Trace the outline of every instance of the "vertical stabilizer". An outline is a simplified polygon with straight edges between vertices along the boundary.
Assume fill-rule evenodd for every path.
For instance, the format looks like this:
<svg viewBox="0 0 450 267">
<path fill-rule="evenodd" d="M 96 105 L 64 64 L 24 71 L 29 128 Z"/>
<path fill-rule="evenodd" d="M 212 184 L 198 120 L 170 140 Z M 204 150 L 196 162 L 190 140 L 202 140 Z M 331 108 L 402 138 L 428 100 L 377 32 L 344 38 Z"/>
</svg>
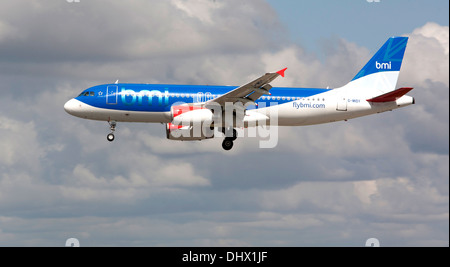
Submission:
<svg viewBox="0 0 450 267">
<path fill-rule="evenodd" d="M 357 94 L 361 94 L 369 98 L 375 96 L 395 90 L 408 40 L 408 37 L 391 37 L 386 42 L 378 51 L 358 73 L 352 80 L 350 83 L 343 87 Z"/>
</svg>

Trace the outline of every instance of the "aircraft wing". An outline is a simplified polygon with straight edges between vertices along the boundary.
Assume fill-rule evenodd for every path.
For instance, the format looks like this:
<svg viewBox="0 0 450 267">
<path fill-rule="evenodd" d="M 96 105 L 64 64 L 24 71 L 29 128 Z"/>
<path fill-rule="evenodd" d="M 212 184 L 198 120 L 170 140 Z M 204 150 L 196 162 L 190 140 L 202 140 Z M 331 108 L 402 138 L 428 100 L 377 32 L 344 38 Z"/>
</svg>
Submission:
<svg viewBox="0 0 450 267">
<path fill-rule="evenodd" d="M 214 99 L 210 100 L 205 103 L 205 107 L 208 108 L 208 104 L 216 103 L 224 107 L 225 103 L 229 102 L 233 103 L 240 102 L 244 105 L 248 103 L 254 104 L 257 99 L 263 95 L 270 95 L 269 91 L 272 87 L 269 83 L 271 82 L 279 76 L 285 77 L 284 73 L 287 68 L 285 68 L 277 72 L 271 73 L 267 73 L 259 78 L 251 82 L 237 88 L 221 96 Z"/>
</svg>

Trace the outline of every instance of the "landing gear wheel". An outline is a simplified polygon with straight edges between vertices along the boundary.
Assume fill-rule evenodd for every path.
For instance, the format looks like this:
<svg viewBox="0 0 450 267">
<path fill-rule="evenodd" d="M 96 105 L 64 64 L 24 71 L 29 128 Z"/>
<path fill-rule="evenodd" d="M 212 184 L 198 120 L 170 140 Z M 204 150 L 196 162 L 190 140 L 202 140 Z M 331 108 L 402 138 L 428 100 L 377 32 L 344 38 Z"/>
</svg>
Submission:
<svg viewBox="0 0 450 267">
<path fill-rule="evenodd" d="M 227 151 L 232 149 L 233 145 L 234 144 L 232 139 L 226 138 L 225 139 L 222 144 L 223 149 Z"/>
<path fill-rule="evenodd" d="M 113 133 L 111 133 L 107 135 L 107 140 L 111 142 L 114 141 L 115 137 Z"/>
<path fill-rule="evenodd" d="M 115 137 L 114 134 L 116 127 L 117 124 L 116 121 L 108 121 L 108 122 L 110 126 L 111 133 L 107 135 L 107 140 L 110 142 L 114 141 Z"/>
</svg>

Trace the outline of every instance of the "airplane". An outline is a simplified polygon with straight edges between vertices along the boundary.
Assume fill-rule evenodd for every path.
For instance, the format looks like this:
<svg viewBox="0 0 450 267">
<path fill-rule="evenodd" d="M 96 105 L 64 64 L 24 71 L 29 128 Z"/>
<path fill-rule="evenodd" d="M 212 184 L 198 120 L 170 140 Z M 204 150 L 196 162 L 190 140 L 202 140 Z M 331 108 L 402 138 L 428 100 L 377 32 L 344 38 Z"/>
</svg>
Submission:
<svg viewBox="0 0 450 267">
<path fill-rule="evenodd" d="M 115 139 L 114 133 L 118 122 L 162 123 L 166 125 L 166 137 L 171 140 L 193 141 L 214 138 L 217 134 L 225 136 L 222 144 L 223 150 L 230 150 L 237 137 L 237 129 L 262 125 L 291 126 L 299 126 L 320 124 L 341 121 L 383 112 L 415 104 L 415 98 L 405 95 L 414 88 L 409 87 L 395 88 L 409 37 L 391 37 L 384 44 L 350 82 L 340 88 L 301 88 L 273 87 L 269 84 L 279 76 L 285 77 L 286 68 L 276 72 L 266 74 L 242 86 L 213 86 L 191 85 L 155 84 L 113 83 L 94 86 L 85 90 L 81 94 L 65 103 L 64 108 L 67 113 L 80 118 L 108 122 L 111 130 L 106 139 L 111 142 Z"/>
</svg>

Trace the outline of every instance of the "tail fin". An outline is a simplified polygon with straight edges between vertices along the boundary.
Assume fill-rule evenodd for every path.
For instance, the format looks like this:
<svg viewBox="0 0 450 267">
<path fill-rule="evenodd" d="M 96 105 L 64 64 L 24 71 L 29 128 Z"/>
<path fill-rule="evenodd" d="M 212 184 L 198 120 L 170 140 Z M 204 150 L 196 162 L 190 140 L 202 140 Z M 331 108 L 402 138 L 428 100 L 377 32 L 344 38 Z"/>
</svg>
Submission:
<svg viewBox="0 0 450 267">
<path fill-rule="evenodd" d="M 408 40 L 408 37 L 390 37 L 387 41 L 369 61 L 358 73 L 346 87 L 348 86 L 357 90 L 364 90 L 366 96 L 374 96 L 395 90 L 400 70 L 402 63 Z"/>
</svg>

